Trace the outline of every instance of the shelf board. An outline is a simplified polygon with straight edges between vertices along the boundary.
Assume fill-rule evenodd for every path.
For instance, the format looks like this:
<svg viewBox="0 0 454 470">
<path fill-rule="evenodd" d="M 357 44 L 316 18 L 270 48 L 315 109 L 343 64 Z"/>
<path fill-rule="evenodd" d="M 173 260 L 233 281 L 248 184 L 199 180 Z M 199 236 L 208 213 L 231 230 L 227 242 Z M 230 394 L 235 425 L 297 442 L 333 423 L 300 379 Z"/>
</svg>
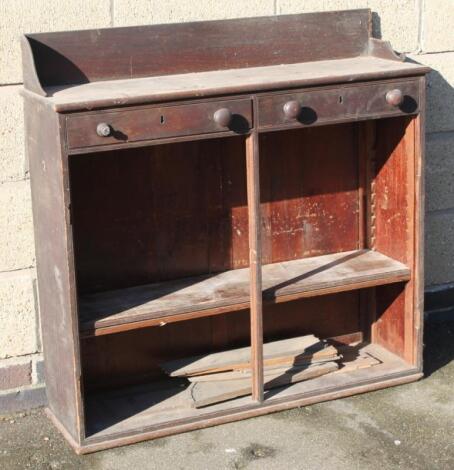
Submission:
<svg viewBox="0 0 454 470">
<path fill-rule="evenodd" d="M 249 306 L 249 269 L 247 268 L 141 286 L 80 296 L 79 301 L 80 328 L 83 336 L 106 334 L 165 323 L 244 309 Z M 263 267 L 263 290 L 264 300 L 268 302 L 282 302 L 296 299 L 410 280 L 410 270 L 405 265 L 378 252 L 367 250 L 358 250 L 265 265 Z"/>
<path fill-rule="evenodd" d="M 296 400 L 306 400 L 305 404 L 319 401 L 322 395 L 324 400 L 354 394 L 354 387 L 363 387 L 370 390 L 385 387 L 387 380 L 394 380 L 407 374 L 415 374 L 415 368 L 381 346 L 374 344 L 363 344 L 351 347 L 354 357 L 361 352 L 370 354 L 382 363 L 370 367 L 339 373 L 332 373 L 316 378 L 267 391 L 264 403 L 259 406 L 251 401 L 250 395 L 198 409 L 193 407 L 189 388 L 181 385 L 181 381 L 176 381 L 174 385 L 171 378 L 167 380 L 167 388 L 161 381 L 158 386 L 150 384 L 103 392 L 97 392 L 87 398 L 86 416 L 87 420 L 87 445 L 122 438 L 147 432 L 157 432 L 156 436 L 170 434 L 175 425 L 185 425 L 197 428 L 203 420 L 218 419 L 214 424 L 230 421 L 227 416 L 246 411 L 251 416 L 287 408 L 286 403 Z"/>
</svg>

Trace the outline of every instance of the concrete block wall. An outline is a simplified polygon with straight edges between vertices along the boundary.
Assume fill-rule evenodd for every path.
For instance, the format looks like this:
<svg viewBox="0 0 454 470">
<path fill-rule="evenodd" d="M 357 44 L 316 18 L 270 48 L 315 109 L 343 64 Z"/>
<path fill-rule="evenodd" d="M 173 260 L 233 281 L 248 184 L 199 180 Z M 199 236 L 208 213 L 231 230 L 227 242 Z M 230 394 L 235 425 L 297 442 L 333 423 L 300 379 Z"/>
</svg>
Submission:
<svg viewBox="0 0 454 470">
<path fill-rule="evenodd" d="M 431 66 L 434 70 L 429 77 L 427 128 L 427 190 L 426 283 L 427 289 L 440 289 L 454 285 L 454 186 L 451 182 L 454 176 L 454 38 L 451 28 L 454 23 L 454 0 L 229 0 L 64 0 L 16 0 L 0 2 L 0 296 L 0 412 L 37 405 L 45 400 L 42 369 L 43 360 L 39 326 L 32 219 L 28 169 L 24 154 L 22 104 L 19 94 L 22 78 L 19 41 L 20 33 L 32 32 L 84 29 L 131 25 L 217 19 L 371 7 L 373 14 L 374 36 L 390 40 L 396 50 L 407 53 L 412 60 Z"/>
</svg>

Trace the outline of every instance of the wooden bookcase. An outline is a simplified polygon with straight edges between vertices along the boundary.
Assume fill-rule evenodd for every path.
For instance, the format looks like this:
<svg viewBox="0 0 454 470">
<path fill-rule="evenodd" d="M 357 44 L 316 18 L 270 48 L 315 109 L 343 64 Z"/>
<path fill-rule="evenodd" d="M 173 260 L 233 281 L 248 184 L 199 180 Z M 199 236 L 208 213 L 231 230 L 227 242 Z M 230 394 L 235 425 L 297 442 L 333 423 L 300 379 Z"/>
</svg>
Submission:
<svg viewBox="0 0 454 470">
<path fill-rule="evenodd" d="M 413 381 L 421 377 L 422 291 L 423 163 L 425 67 L 403 61 L 386 42 L 371 38 L 370 10 L 348 11 L 235 20 L 26 35 L 23 39 L 25 120 L 32 187 L 40 305 L 50 415 L 77 452 L 85 453 Z M 273 390 L 263 390 L 263 342 L 309 333 L 348 345 L 356 341 L 382 361 L 379 366 L 316 378 Z M 160 361 L 251 345 L 252 387 L 250 396 L 198 409 L 187 407 L 185 383 L 165 376 L 157 365 Z"/>
</svg>

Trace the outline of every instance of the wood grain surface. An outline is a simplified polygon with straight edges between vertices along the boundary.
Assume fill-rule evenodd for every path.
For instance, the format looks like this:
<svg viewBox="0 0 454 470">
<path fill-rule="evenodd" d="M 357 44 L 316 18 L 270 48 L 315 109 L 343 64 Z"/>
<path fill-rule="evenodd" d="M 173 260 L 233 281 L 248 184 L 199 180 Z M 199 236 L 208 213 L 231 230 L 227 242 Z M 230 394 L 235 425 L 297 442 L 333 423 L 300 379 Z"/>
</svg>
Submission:
<svg viewBox="0 0 454 470">
<path fill-rule="evenodd" d="M 103 80 L 158 76 L 213 70 L 232 69 L 270 65 L 359 56 L 368 49 L 368 39 L 370 35 L 370 10 L 355 10 L 350 11 L 317 13 L 250 18 L 228 20 L 155 25 L 51 33 L 27 34 L 26 39 L 33 55 L 23 59 L 33 60 L 26 68 L 36 68 L 35 72 L 42 86 L 84 83 Z M 324 41 L 319 40 L 322 33 Z"/>
<path fill-rule="evenodd" d="M 216 275 L 175 281 L 120 290 L 86 295 L 80 298 L 79 304 L 82 329 L 99 328 L 142 320 L 154 316 L 166 320 L 164 316 L 191 311 L 214 309 L 222 306 L 249 303 L 249 269 L 226 271 Z M 325 289 L 332 289 L 336 287 L 338 291 L 357 289 L 364 285 L 364 287 L 408 280 L 410 272 L 406 266 L 376 252 L 364 250 L 329 255 L 267 265 L 263 267 L 263 287 L 265 299 L 272 300 L 285 296 L 295 295 L 295 298 L 318 294 Z"/>
</svg>

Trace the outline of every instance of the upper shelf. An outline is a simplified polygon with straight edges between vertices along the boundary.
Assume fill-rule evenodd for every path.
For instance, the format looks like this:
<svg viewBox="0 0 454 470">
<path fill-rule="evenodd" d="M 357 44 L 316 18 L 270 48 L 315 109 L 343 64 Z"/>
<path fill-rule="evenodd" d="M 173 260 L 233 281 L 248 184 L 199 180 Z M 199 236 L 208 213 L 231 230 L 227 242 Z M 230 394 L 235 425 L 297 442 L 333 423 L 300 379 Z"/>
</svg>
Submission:
<svg viewBox="0 0 454 470">
<path fill-rule="evenodd" d="M 244 268 L 215 274 L 182 279 L 112 291 L 84 295 L 79 298 L 80 328 L 85 336 L 111 333 L 166 322 L 183 320 L 188 317 L 199 317 L 243 309 L 249 307 L 249 268 Z M 410 271 L 407 266 L 376 251 L 358 250 L 265 265 L 263 267 L 263 292 L 264 300 L 270 302 L 281 302 L 300 298 L 363 288 L 410 280 Z"/>
<path fill-rule="evenodd" d="M 388 43 L 371 38 L 371 10 L 342 11 L 216 21 L 51 33 L 30 34 L 23 37 L 24 86 L 27 91 L 46 98 L 56 111 L 70 111 L 195 97 L 220 95 L 312 85 L 426 74 L 429 69 L 420 65 L 402 62 L 402 58 L 394 53 Z"/>
</svg>

